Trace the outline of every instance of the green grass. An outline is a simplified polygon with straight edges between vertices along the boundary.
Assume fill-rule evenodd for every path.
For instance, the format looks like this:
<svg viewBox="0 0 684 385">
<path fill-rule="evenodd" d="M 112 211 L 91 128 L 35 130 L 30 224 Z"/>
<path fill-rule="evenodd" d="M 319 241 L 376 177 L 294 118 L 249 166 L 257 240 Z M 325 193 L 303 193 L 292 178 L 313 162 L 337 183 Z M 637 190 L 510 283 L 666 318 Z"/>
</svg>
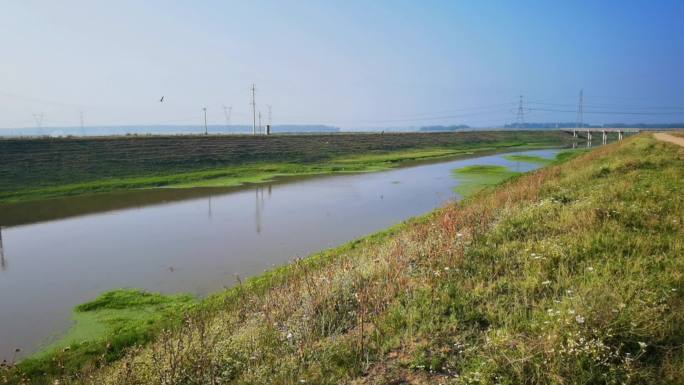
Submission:
<svg viewBox="0 0 684 385">
<path fill-rule="evenodd" d="M 565 157 L 566 161 L 517 177 L 472 195 L 463 203 L 453 204 L 375 235 L 280 267 L 207 299 L 186 314 L 185 321 L 157 335 L 153 342 L 132 349 L 122 359 L 99 368 L 90 366 L 61 377 L 62 383 L 109 384 L 201 384 L 205 383 L 268 384 L 401 384 L 680 384 L 684 382 L 684 259 L 684 153 L 680 148 L 642 135 L 587 152 Z M 35 383 L 52 383 L 50 376 L 32 378 Z"/>
<path fill-rule="evenodd" d="M 197 302 L 195 298 L 189 295 L 166 295 L 151 293 L 136 289 L 116 289 L 102 294 L 92 301 L 79 305 L 74 309 L 73 318 L 74 324 L 64 336 L 44 347 L 37 353 L 22 361 L 18 367 L 29 377 L 36 377 L 45 373 L 54 375 L 77 370 L 87 363 L 97 362 L 102 363 L 110 362 L 120 358 L 128 347 L 145 342 L 164 325 L 169 325 L 178 320 L 179 316 Z"/>
<path fill-rule="evenodd" d="M 458 179 L 459 183 L 453 190 L 463 197 L 471 195 L 488 186 L 492 186 L 497 184 L 520 173 L 511 170 L 505 166 L 485 165 L 473 165 L 453 170 L 454 177 Z"/>
<path fill-rule="evenodd" d="M 107 138 L 59 139 L 0 139 L 0 205 L 66 196 L 149 188 L 229 187 L 249 183 L 259 183 L 281 177 L 353 172 L 365 172 L 381 170 L 411 162 L 522 148 L 538 148 L 559 146 L 567 142 L 568 137 L 558 132 L 463 132 L 465 133 L 300 135 L 262 137 L 240 136 Z"/>
<path fill-rule="evenodd" d="M 504 156 L 504 158 L 512 161 L 532 163 L 542 165 L 547 165 L 553 162 L 555 160 L 538 156 L 518 154 L 514 155 L 508 155 Z"/>
<path fill-rule="evenodd" d="M 453 190 L 463 197 L 469 196 L 487 187 L 496 185 L 508 179 L 520 174 L 504 166 L 482 165 L 473 165 L 453 170 L 453 176 L 459 180 L 459 184 Z M 580 155 L 587 152 L 587 150 L 567 150 L 558 152 L 554 158 L 552 159 L 529 155 L 517 154 L 505 155 L 504 158 L 513 161 L 521 161 L 543 165 L 560 164 Z"/>
</svg>

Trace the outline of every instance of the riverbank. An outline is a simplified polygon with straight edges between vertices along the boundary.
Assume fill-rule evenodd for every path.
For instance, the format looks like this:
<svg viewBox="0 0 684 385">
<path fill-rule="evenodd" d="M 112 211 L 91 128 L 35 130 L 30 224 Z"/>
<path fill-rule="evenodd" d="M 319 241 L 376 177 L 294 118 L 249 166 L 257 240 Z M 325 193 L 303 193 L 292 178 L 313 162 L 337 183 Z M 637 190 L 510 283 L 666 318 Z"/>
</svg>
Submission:
<svg viewBox="0 0 684 385">
<path fill-rule="evenodd" d="M 679 326 L 684 320 L 682 285 L 684 162 L 678 147 L 641 135 L 520 177 L 392 229 L 304 259 L 249 280 L 235 288 L 212 296 L 188 312 L 182 323 L 171 326 L 152 343 L 132 350 L 123 358 L 100 368 L 90 367 L 77 372 L 63 372 L 63 382 L 125 384 L 234 382 L 239 383 L 344 383 L 370 384 L 398 382 L 427 383 L 680 383 L 684 377 L 684 334 Z M 56 362 L 70 358 L 68 350 L 55 357 Z"/>
<path fill-rule="evenodd" d="M 572 141 L 568 135 L 553 131 L 500 131 L 487 132 L 383 134 L 287 135 L 263 137 L 242 136 L 78 138 L 36 139 L 0 139 L 0 205 L 70 196 L 154 188 L 229 187 L 250 183 L 262 183 L 278 177 L 377 171 L 416 161 L 458 157 L 517 149 L 559 147 Z"/>
</svg>

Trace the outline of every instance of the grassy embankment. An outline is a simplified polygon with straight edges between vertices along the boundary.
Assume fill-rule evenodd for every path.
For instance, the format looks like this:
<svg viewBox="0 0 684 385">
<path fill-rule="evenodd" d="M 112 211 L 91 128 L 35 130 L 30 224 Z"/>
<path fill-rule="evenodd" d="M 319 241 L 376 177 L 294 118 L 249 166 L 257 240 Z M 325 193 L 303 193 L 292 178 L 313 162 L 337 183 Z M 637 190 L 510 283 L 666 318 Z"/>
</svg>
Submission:
<svg viewBox="0 0 684 385">
<path fill-rule="evenodd" d="M 463 132 L 448 133 L 297 135 L 262 137 L 240 136 L 180 137 L 135 137 L 56 139 L 0 139 L 0 204 L 45 199 L 64 196 L 157 187 L 226 187 L 268 181 L 276 177 L 380 170 L 415 161 L 462 156 L 514 149 L 549 147 L 561 145 L 571 139 L 561 132 Z"/>
<path fill-rule="evenodd" d="M 684 261 L 684 149 L 641 135 L 512 180 L 383 233 L 318 254 L 250 280 L 237 287 L 211 297 L 186 314 L 184 321 L 160 333 L 153 343 L 134 349 L 115 363 L 62 378 L 62 383 L 115 384 L 293 383 L 364 384 L 415 383 L 495 384 L 550 383 L 682 384 L 684 378 L 684 309 L 682 300 Z"/>
</svg>

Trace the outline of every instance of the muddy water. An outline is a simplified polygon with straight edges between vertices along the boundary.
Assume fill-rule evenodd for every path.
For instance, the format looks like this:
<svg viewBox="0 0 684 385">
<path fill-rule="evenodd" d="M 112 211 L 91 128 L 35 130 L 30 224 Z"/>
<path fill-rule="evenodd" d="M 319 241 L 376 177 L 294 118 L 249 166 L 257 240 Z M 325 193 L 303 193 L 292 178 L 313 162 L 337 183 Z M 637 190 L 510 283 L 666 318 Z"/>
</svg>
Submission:
<svg viewBox="0 0 684 385">
<path fill-rule="evenodd" d="M 343 243 L 432 210 L 451 199 L 459 199 L 452 189 L 460 182 L 451 175 L 452 169 L 475 164 L 503 165 L 517 171 L 526 171 L 539 167 L 529 163 L 507 161 L 501 154 L 408 167 L 375 173 L 331 176 L 227 191 L 215 190 L 181 190 L 147 191 L 55 200 L 48 204 L 26 204 L 10 209 L 0 209 L 2 254 L 0 258 L 0 358 L 10 358 L 15 347 L 29 353 L 69 328 L 72 308 L 107 290 L 123 287 L 134 287 L 167 293 L 188 292 L 201 296 L 234 284 L 236 275 L 248 277 L 300 256 Z M 522 153 L 553 157 L 557 150 L 537 150 Z"/>
</svg>

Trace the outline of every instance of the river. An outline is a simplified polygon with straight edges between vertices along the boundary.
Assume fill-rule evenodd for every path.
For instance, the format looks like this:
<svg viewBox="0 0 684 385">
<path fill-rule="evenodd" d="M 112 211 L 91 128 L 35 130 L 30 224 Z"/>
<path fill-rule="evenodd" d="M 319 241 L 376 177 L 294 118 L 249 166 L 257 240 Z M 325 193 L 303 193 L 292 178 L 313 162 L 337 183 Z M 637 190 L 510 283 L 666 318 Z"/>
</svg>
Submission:
<svg viewBox="0 0 684 385">
<path fill-rule="evenodd" d="M 154 190 L 61 199 L 43 203 L 22 204 L 0 216 L 0 359 L 12 357 L 15 348 L 21 348 L 24 354 L 34 351 L 70 328 L 72 308 L 107 290 L 124 287 L 132 287 L 167 293 L 188 292 L 200 296 L 234 285 L 237 276 L 243 278 L 255 275 L 300 256 L 341 244 L 435 209 L 450 200 L 460 198 L 452 189 L 460 182 L 450 173 L 453 169 L 475 164 L 503 165 L 517 171 L 528 171 L 539 167 L 531 163 L 509 161 L 499 154 L 398 168 L 383 172 L 326 176 L 227 190 Z M 535 150 L 518 153 L 552 158 L 558 150 Z"/>
</svg>

